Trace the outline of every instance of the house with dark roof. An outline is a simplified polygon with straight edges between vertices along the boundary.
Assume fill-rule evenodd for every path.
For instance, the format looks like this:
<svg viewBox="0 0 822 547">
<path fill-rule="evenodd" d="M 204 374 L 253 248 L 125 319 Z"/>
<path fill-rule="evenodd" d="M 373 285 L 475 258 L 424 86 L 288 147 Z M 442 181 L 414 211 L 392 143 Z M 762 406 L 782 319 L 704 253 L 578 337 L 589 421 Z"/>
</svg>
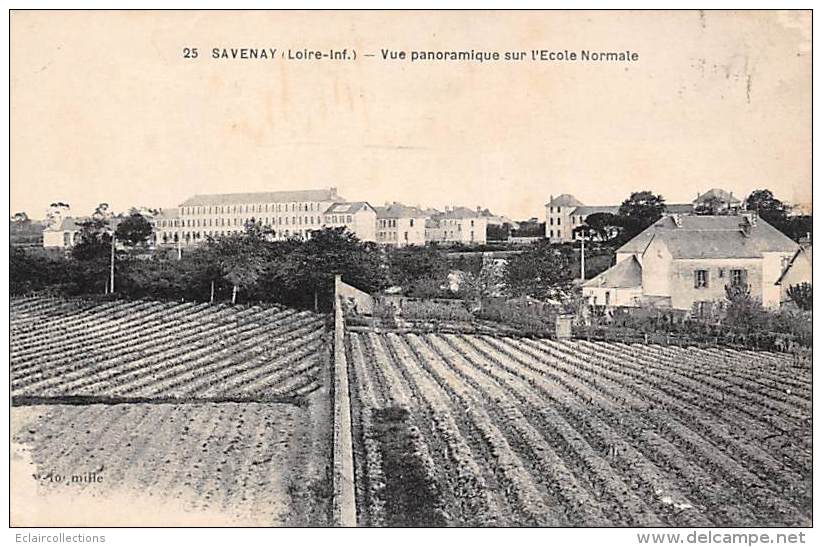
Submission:
<svg viewBox="0 0 822 547">
<path fill-rule="evenodd" d="M 583 293 L 591 304 L 631 306 L 652 303 L 656 306 L 682 310 L 691 310 L 712 302 L 725 300 L 725 286 L 738 284 L 749 286 L 751 294 L 767 307 L 779 307 L 781 300 L 779 278 L 799 248 L 798 244 L 755 215 L 747 214 L 715 216 L 677 215 L 665 216 L 617 250 L 617 264 L 583 285 Z M 630 295 L 631 303 L 625 303 L 625 295 Z"/>
<path fill-rule="evenodd" d="M 567 194 L 562 194 L 556 197 L 551 196 L 549 202 L 545 204 L 546 212 L 545 237 L 554 242 L 562 243 L 581 238 L 579 234 L 575 234 L 574 230 L 585 224 L 588 216 L 597 213 L 607 213 L 615 215 L 619 212 L 620 205 L 605 205 L 591 206 L 585 205 L 573 195 Z M 690 203 L 666 203 L 666 212 L 670 214 L 692 215 L 697 207 L 703 207 L 707 204 L 713 206 L 718 212 L 730 209 L 734 210 L 739 208 L 740 200 L 734 198 L 732 194 L 723 190 L 715 188 L 702 194 L 698 194 L 697 199 Z"/>
<path fill-rule="evenodd" d="M 714 213 L 718 213 L 723 211 L 739 209 L 742 203 L 738 198 L 734 197 L 732 193 L 719 188 L 713 188 L 705 192 L 697 195 L 696 199 L 691 203 L 694 210 L 701 208 L 705 208 Z"/>
<path fill-rule="evenodd" d="M 418 207 L 407 206 L 398 202 L 394 202 L 375 207 L 377 223 L 376 232 L 376 241 L 382 244 L 400 247 L 412 245 L 425 245 L 426 222 L 431 216 Z"/>
</svg>

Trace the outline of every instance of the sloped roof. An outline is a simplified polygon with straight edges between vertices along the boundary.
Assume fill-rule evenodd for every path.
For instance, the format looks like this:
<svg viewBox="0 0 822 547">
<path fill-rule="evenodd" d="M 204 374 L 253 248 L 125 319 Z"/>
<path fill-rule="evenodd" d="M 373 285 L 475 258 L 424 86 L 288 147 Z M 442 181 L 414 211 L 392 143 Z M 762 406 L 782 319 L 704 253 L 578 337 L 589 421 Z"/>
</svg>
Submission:
<svg viewBox="0 0 822 547">
<path fill-rule="evenodd" d="M 47 231 L 79 231 L 81 228 L 80 223 L 89 219 L 87 218 L 63 217 L 60 223 L 50 226 L 45 229 Z"/>
<path fill-rule="evenodd" d="M 180 218 L 180 213 L 179 208 L 173 207 L 171 208 L 166 208 L 162 209 L 154 216 L 155 220 L 176 219 Z"/>
<path fill-rule="evenodd" d="M 585 205 L 572 195 L 570 194 L 562 194 L 553 198 L 549 202 L 545 204 L 546 206 L 565 207 L 580 207 Z"/>
<path fill-rule="evenodd" d="M 703 203 L 709 199 L 714 198 L 721 200 L 723 202 L 737 204 L 741 203 L 741 201 L 728 192 L 719 188 L 713 188 L 700 195 L 692 203 Z"/>
<path fill-rule="evenodd" d="M 378 218 L 394 219 L 403 218 L 425 218 L 429 216 L 422 210 L 416 207 L 407 206 L 401 203 L 396 203 L 396 202 L 386 206 L 380 206 L 374 207 L 377 213 Z"/>
<path fill-rule="evenodd" d="M 584 283 L 583 287 L 633 288 L 640 287 L 642 280 L 642 267 L 634 255 L 629 258 L 621 261 L 612 267 Z"/>
<path fill-rule="evenodd" d="M 64 217 L 60 223 L 45 229 L 45 231 L 56 231 L 61 232 L 70 231 L 78 231 L 82 230 L 81 224 L 89 220 L 92 217 Z M 109 228 L 116 229 L 120 222 L 122 222 L 123 218 L 115 216 L 107 219 Z"/>
<path fill-rule="evenodd" d="M 365 208 L 374 209 L 366 202 L 339 202 L 331 205 L 325 212 L 325 214 L 335 213 L 336 214 L 353 214 Z"/>
<path fill-rule="evenodd" d="M 472 218 L 485 218 L 475 210 L 460 206 L 459 206 L 440 214 L 436 215 L 437 218 L 455 219 Z"/>
<path fill-rule="evenodd" d="M 675 214 L 689 214 L 693 213 L 694 206 L 692 203 L 680 204 L 669 204 L 665 203 L 666 213 Z"/>
<path fill-rule="evenodd" d="M 586 216 L 597 213 L 604 213 L 617 214 L 619 210 L 619 206 L 579 206 L 571 212 L 571 215 L 579 215 Z"/>
<path fill-rule="evenodd" d="M 808 245 L 806 246 L 801 246 L 792 257 L 789 262 L 785 267 L 783 271 L 778 279 L 775 284 L 780 285 L 782 281 L 789 272 L 793 267 L 798 258 L 805 257 L 812 266 L 812 245 Z"/>
<path fill-rule="evenodd" d="M 678 226 L 671 214 L 658 221 L 617 250 L 618 253 L 628 253 L 643 254 L 653 238 L 660 238 L 675 259 L 704 258 L 760 258 L 764 252 L 793 252 L 799 247 L 796 243 L 759 217 L 750 228 L 750 234 L 745 236 L 742 227 L 750 222 L 742 215 L 714 216 L 680 216 Z"/>
<path fill-rule="evenodd" d="M 187 199 L 179 206 L 196 206 L 231 205 L 265 203 L 300 202 L 345 201 L 337 193 L 335 188 L 307 190 L 240 193 L 214 194 L 198 194 Z"/>
</svg>

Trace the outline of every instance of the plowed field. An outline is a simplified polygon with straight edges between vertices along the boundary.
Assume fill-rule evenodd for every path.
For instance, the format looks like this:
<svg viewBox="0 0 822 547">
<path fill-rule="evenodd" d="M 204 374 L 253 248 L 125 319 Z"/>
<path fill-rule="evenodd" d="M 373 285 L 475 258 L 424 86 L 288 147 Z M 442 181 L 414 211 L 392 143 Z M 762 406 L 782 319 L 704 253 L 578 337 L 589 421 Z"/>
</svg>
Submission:
<svg viewBox="0 0 822 547">
<path fill-rule="evenodd" d="M 787 526 L 811 524 L 811 373 L 809 364 L 795 363 L 791 356 L 763 353 L 507 338 L 471 335 L 349 333 L 347 339 L 353 395 L 359 518 L 371 524 L 595 526 Z"/>
</svg>

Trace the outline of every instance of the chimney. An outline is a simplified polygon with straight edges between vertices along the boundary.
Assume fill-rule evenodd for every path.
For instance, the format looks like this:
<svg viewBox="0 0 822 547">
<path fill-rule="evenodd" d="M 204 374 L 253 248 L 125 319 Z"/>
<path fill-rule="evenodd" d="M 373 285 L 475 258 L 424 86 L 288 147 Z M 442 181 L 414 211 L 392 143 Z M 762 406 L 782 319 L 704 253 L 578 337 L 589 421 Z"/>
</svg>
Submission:
<svg viewBox="0 0 822 547">
<path fill-rule="evenodd" d="M 330 187 L 330 192 L 333 196 L 337 196 L 337 187 Z"/>
<path fill-rule="evenodd" d="M 741 215 L 742 217 L 739 226 L 744 236 L 749 237 L 751 234 L 752 229 L 756 226 L 756 214 L 751 212 L 746 212 Z"/>
</svg>

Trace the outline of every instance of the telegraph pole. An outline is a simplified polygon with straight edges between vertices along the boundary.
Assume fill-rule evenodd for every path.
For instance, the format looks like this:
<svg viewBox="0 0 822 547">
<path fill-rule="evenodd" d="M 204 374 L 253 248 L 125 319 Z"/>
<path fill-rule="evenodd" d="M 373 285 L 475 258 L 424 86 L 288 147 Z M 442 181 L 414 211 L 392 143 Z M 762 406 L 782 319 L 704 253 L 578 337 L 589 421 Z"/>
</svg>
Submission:
<svg viewBox="0 0 822 547">
<path fill-rule="evenodd" d="M 584 228 L 581 232 L 582 236 L 581 241 L 581 281 L 585 282 L 585 238 L 586 236 Z"/>
</svg>

